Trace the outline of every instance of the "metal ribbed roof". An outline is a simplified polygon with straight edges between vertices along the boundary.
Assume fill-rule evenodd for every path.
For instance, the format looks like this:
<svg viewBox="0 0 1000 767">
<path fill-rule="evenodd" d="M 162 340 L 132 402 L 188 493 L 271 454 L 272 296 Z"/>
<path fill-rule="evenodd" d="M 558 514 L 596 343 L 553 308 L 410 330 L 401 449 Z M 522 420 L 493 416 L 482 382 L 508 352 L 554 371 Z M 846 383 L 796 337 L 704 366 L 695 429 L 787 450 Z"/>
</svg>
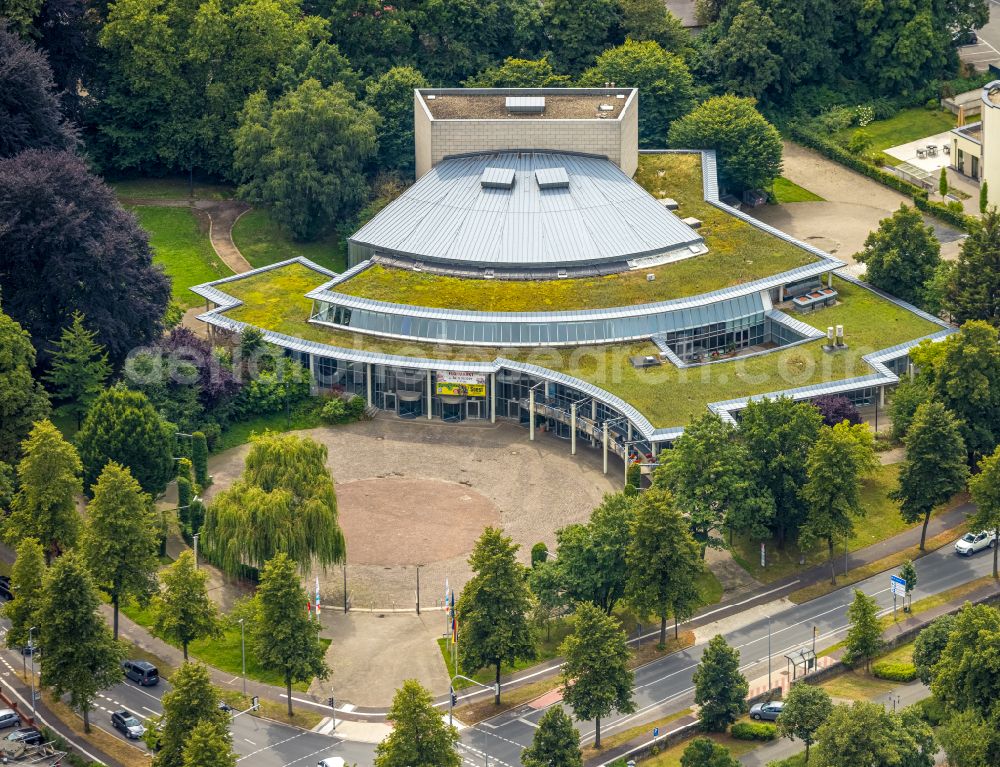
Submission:
<svg viewBox="0 0 1000 767">
<path fill-rule="evenodd" d="M 500 152 L 450 158 L 442 161 L 350 238 L 351 243 L 372 247 L 375 251 L 420 260 L 487 267 L 520 265 L 535 268 L 606 262 L 661 254 L 702 243 L 702 237 L 681 221 L 607 159 L 573 154 Z M 511 168 L 516 175 L 512 189 L 483 188 L 481 181 L 487 168 Z M 534 178 L 535 171 L 562 168 L 568 176 L 567 188 L 540 189 Z"/>
</svg>

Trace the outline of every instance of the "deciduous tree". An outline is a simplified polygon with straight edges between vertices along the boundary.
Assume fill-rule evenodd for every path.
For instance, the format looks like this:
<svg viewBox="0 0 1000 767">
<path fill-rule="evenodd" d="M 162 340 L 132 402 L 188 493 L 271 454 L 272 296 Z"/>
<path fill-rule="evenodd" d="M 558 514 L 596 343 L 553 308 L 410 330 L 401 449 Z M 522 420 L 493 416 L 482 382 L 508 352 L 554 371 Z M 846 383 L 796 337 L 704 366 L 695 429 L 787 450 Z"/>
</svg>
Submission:
<svg viewBox="0 0 1000 767">
<path fill-rule="evenodd" d="M 697 580 L 704 567 L 701 557 L 700 548 L 690 535 L 687 524 L 676 509 L 668 492 L 651 487 L 640 498 L 632 524 L 631 537 L 626 558 L 628 576 L 626 588 L 626 599 L 640 615 L 657 615 L 660 619 L 660 646 L 666 645 L 666 616 L 673 614 L 676 636 L 679 619 L 688 617 L 698 605 L 699 599 Z"/>
<path fill-rule="evenodd" d="M 845 642 L 844 661 L 851 666 L 863 661 L 866 670 L 870 669 L 871 660 L 879 653 L 884 645 L 881 635 L 882 629 L 878 616 L 878 606 L 875 600 L 856 588 L 853 601 L 848 610 L 848 617 L 850 624 Z"/>
<path fill-rule="evenodd" d="M 183 767 L 235 767 L 237 759 L 232 747 L 232 736 L 228 727 L 207 721 L 202 721 L 191 732 L 188 741 L 183 748 L 182 763 Z"/>
<path fill-rule="evenodd" d="M 856 259 L 867 265 L 866 279 L 873 285 L 915 305 L 923 305 L 925 285 L 932 277 L 937 266 L 941 262 L 940 244 L 934 234 L 933 227 L 926 225 L 919 211 L 914 207 L 902 206 L 890 216 L 881 220 L 878 229 L 868 235 L 862 251 L 856 255 Z"/>
<path fill-rule="evenodd" d="M 969 487 L 972 498 L 977 510 L 970 521 L 971 528 L 975 530 L 990 530 L 997 535 L 997 541 L 993 547 L 993 577 L 998 579 L 998 553 L 1000 553 L 1000 449 L 991 455 L 983 458 L 978 464 L 979 472 L 970 478 Z"/>
<path fill-rule="evenodd" d="M 77 142 L 74 130 L 63 117 L 53 81 L 51 69 L 44 54 L 37 50 L 32 43 L 21 39 L 11 31 L 0 28 L 0 58 L 4 63 L 0 79 L 0 158 L 11 157 L 26 149 L 73 149 Z M 5 16 L 17 26 L 17 20 L 11 17 L 9 4 L 5 3 L 0 15 Z"/>
<path fill-rule="evenodd" d="M 835 706 L 825 723 L 817 730 L 813 764 L 817 767 L 856 767 L 860 765 L 898 765 L 908 767 L 932 767 L 936 748 L 930 728 L 915 716 L 899 715 L 886 711 L 882 704 L 866 701 L 856 701 L 852 706 L 842 705 Z"/>
<path fill-rule="evenodd" d="M 42 594 L 42 586 L 45 573 L 45 561 L 43 548 L 35 538 L 26 537 L 18 545 L 16 558 L 11 570 L 10 585 L 15 598 L 3 605 L 2 614 L 12 623 L 5 636 L 7 646 L 11 648 L 19 648 L 29 643 L 29 629 L 36 625 L 35 616 Z"/>
<path fill-rule="evenodd" d="M 500 705 L 500 677 L 502 663 L 512 664 L 519 659 L 529 660 L 535 657 L 534 639 L 526 616 L 532 603 L 527 584 L 527 570 L 515 559 L 518 547 L 497 528 L 487 527 L 479 538 L 469 559 L 469 564 L 474 574 L 463 589 L 456 611 L 462 637 L 459 647 L 460 665 L 467 674 L 487 666 L 495 667 L 495 704 Z"/>
<path fill-rule="evenodd" d="M 28 334 L 18 323 L 5 313 L 0 312 L 0 460 L 9 463 L 14 463 L 21 454 L 21 447 L 35 421 L 45 418 L 49 415 L 49 403 L 46 393 L 39 383 L 33 379 L 31 371 L 35 364 L 35 352 Z"/>
<path fill-rule="evenodd" d="M 753 99 L 727 95 L 709 99 L 671 125 L 669 133 L 669 145 L 676 148 L 699 149 L 714 149 L 718 154 L 720 184 L 738 193 L 748 189 L 768 188 L 780 174 L 782 165 L 782 144 L 779 132 L 757 110 Z"/>
<path fill-rule="evenodd" d="M 861 423 L 861 418 L 858 409 L 848 398 L 841 395 L 826 395 L 813 400 L 813 404 L 821 413 L 824 425 L 833 426 L 845 420 L 852 425 Z"/>
<path fill-rule="evenodd" d="M 816 732 L 829 716 L 833 708 L 831 697 L 825 689 L 805 683 L 801 683 L 792 686 L 787 696 L 780 716 L 776 722 L 780 735 L 794 740 L 798 738 L 806 744 L 805 760 L 808 764 L 810 746 L 814 742 Z"/>
<path fill-rule="evenodd" d="M 616 710 L 624 714 L 632 713 L 636 708 L 632 698 L 633 673 L 628 664 L 629 654 L 624 633 L 616 619 L 604 613 L 595 605 L 585 602 L 578 605 L 573 633 L 566 638 L 560 648 L 560 653 L 565 659 L 562 671 L 564 686 L 563 701 L 572 708 L 578 720 L 595 720 L 595 748 L 600 748 L 601 742 L 600 720 Z"/>
<path fill-rule="evenodd" d="M 407 180 L 414 177 L 414 116 L 413 93 L 415 89 L 428 87 L 429 83 L 419 71 L 412 67 L 404 66 L 394 66 L 377 79 L 369 81 L 366 90 L 366 100 L 368 105 L 373 108 L 380 118 L 376 129 L 378 145 L 377 156 L 379 169 L 383 171 L 394 171 Z"/>
<path fill-rule="evenodd" d="M 507 57 L 501 65 L 489 68 L 468 79 L 464 84 L 467 87 L 494 88 L 527 88 L 560 87 L 568 86 L 570 82 L 569 76 L 556 73 L 548 57 L 548 55 L 536 60 L 531 60 Z"/>
<path fill-rule="evenodd" d="M 947 764 L 957 767 L 992 767 L 1000 758 L 1000 739 L 994 726 L 979 713 L 970 710 L 954 712 L 938 731 L 938 736 L 948 759 Z"/>
<path fill-rule="evenodd" d="M 5 254 L 4 268 L 0 272 L 0 286 L 6 311 L 29 332 L 43 362 L 73 311 L 82 311 L 114 366 L 120 363 L 128 352 L 159 337 L 170 292 L 170 282 L 161 269 L 153 265 L 147 234 L 140 228 L 133 214 L 124 211 L 109 186 L 89 172 L 82 159 L 68 152 L 28 150 L 8 159 L 0 159 L 0 252 Z"/>
<path fill-rule="evenodd" d="M 582 767 L 583 763 L 580 747 L 580 736 L 574 725 L 571 717 L 567 715 L 561 705 L 556 704 L 550 707 L 538 722 L 538 726 L 534 734 L 532 744 L 521 752 L 521 764 L 525 767 Z"/>
<path fill-rule="evenodd" d="M 940 616 L 921 630 L 914 642 L 913 655 L 913 662 L 920 680 L 926 685 L 930 686 L 935 678 L 934 668 L 941 656 L 955 627 L 955 616 L 949 614 Z"/>
<path fill-rule="evenodd" d="M 892 423 L 892 438 L 901 442 L 907 434 L 917 409 L 920 405 L 930 401 L 932 394 L 928 382 L 920 379 L 912 380 L 901 380 L 892 395 L 892 399 L 889 405 L 889 417 Z"/>
<path fill-rule="evenodd" d="M 899 473 L 899 486 L 890 492 L 890 498 L 899 502 L 902 519 L 909 524 L 923 520 L 919 550 L 924 550 L 928 523 L 931 512 L 964 488 L 968 472 L 965 447 L 962 440 L 959 421 L 939 402 L 931 402 L 918 406 L 905 441 L 907 454 Z"/>
<path fill-rule="evenodd" d="M 725 91 L 741 96 L 759 99 L 777 86 L 781 73 L 781 56 L 776 52 L 779 33 L 777 25 L 755 0 L 743 0 L 725 33 L 711 51 L 714 67 L 718 72 L 720 83 Z"/>
<path fill-rule="evenodd" d="M 705 737 L 697 737 L 690 741 L 681 756 L 680 767 L 738 767 L 739 762 L 730 755 L 729 749 L 717 742 Z"/>
<path fill-rule="evenodd" d="M 987 210 L 981 217 L 981 226 L 977 227 L 962 241 L 956 266 L 952 274 L 952 280 L 945 305 L 957 322 L 963 323 L 969 320 L 981 320 L 996 326 L 1000 323 L 1000 254 L 1000 211 L 995 207 Z"/>
<path fill-rule="evenodd" d="M 666 51 L 656 42 L 649 40 L 644 41 L 626 40 L 622 46 L 607 49 L 598 56 L 595 64 L 581 75 L 580 84 L 585 86 L 600 87 L 606 82 L 614 82 L 616 86 L 639 88 L 642 100 L 642 107 L 639 113 L 639 139 L 641 147 L 664 147 L 668 128 L 671 123 L 688 112 L 694 104 L 693 80 L 682 57 Z"/>
<path fill-rule="evenodd" d="M 808 506 L 808 515 L 800 530 L 800 540 L 804 548 L 809 548 L 813 542 L 821 540 L 827 543 L 831 573 L 831 583 L 836 583 L 834 559 L 834 543 L 837 538 L 849 536 L 854 531 L 854 521 L 864 515 L 865 510 L 861 503 L 860 491 L 862 480 L 874 471 L 878 464 L 874 452 L 872 435 L 866 424 L 853 425 L 842 423 L 832 427 L 823 427 L 817 440 L 807 458 L 807 480 L 801 493 Z"/>
<path fill-rule="evenodd" d="M 606 46 L 617 20 L 617 5 L 611 0 L 544 0 L 542 4 L 542 15 L 544 30 L 555 66 L 560 70 L 572 74 L 578 73 L 590 65 Z"/>
<path fill-rule="evenodd" d="M 207 573 L 195 567 L 193 552 L 184 551 L 162 575 L 162 591 L 154 598 L 153 611 L 155 616 L 154 631 L 168 640 L 181 645 L 184 657 L 187 661 L 189 644 L 197 639 L 220 635 L 220 622 L 218 610 L 207 594 Z"/>
<path fill-rule="evenodd" d="M 456 728 L 446 724 L 440 713 L 434 706 L 429 692 L 415 679 L 405 680 L 397 691 L 387 717 L 393 726 L 392 732 L 376 747 L 375 767 L 459 767 L 463 761 L 455 748 L 459 738 Z"/>
<path fill-rule="evenodd" d="M 665 5 L 657 0 L 620 0 L 620 5 L 622 30 L 627 39 L 639 41 L 651 40 L 656 42 L 665 50 L 686 57 L 693 52 L 693 36 L 680 21 Z"/>
<path fill-rule="evenodd" d="M 92 490 L 93 497 L 87 508 L 87 518 L 82 539 L 82 552 L 84 560 L 98 586 L 104 589 L 111 598 L 113 610 L 113 637 L 118 639 L 118 617 L 120 601 L 124 598 L 133 598 L 143 605 L 156 590 L 157 552 L 157 524 L 153 513 L 152 500 L 142 489 L 127 468 L 110 461 L 105 467 Z"/>
<path fill-rule="evenodd" d="M 752 474 L 766 487 L 775 503 L 775 513 L 768 525 L 777 541 L 779 548 L 783 548 L 786 540 L 795 535 L 806 511 L 806 505 L 800 494 L 800 490 L 807 480 L 807 455 L 819 436 L 823 418 L 817 409 L 806 402 L 796 402 L 789 398 L 765 399 L 749 402 L 744 412 L 737 435 L 746 448 Z"/>
<path fill-rule="evenodd" d="M 663 454 L 661 467 L 657 471 L 656 481 L 672 490 L 678 508 L 687 516 L 694 536 L 703 545 L 718 545 L 722 542 L 712 534 L 724 528 L 729 530 L 730 538 L 735 531 L 759 540 L 767 535 L 767 526 L 774 514 L 774 502 L 767 488 L 760 484 L 752 472 L 752 465 L 744 445 L 737 439 L 735 427 L 723 422 L 718 415 L 710 412 L 694 420 L 675 443 L 673 449 Z"/>
<path fill-rule="evenodd" d="M 113 637 L 100 613 L 97 591 L 89 573 L 76 553 L 70 552 L 54 562 L 45 577 L 36 615 L 39 642 L 45 648 L 41 660 L 40 685 L 50 689 L 58 698 L 68 694 L 70 704 L 81 712 L 86 733 L 90 731 L 89 713 L 98 692 L 122 680 L 121 662 L 124 656 L 124 649 Z"/>
<path fill-rule="evenodd" d="M 233 167 L 240 179 L 239 195 L 247 201 L 267 206 L 275 219 L 288 229 L 297 240 L 311 240 L 330 228 L 333 223 L 360 206 L 366 198 L 368 189 L 364 174 L 364 164 L 376 152 L 378 116 L 373 109 L 358 103 L 343 84 L 337 82 L 325 87 L 312 78 L 273 101 L 262 90 L 249 97 L 240 115 L 238 128 L 234 132 Z"/>
<path fill-rule="evenodd" d="M 624 595 L 627 579 L 626 553 L 630 535 L 630 525 L 635 509 L 634 499 L 622 493 L 605 495 L 601 504 L 592 512 L 589 524 L 571 524 L 557 532 L 557 555 L 555 563 L 564 600 L 570 603 L 577 601 L 591 602 L 610 614 L 618 600 Z"/>
<path fill-rule="evenodd" d="M 279 552 L 283 552 L 305 573 L 314 560 L 323 567 L 344 561 L 346 547 L 338 521 L 336 497 L 332 479 L 326 465 L 327 447 L 310 439 L 288 434 L 265 433 L 252 438 L 243 475 L 230 489 L 217 495 L 209 508 L 205 523 L 203 542 L 219 556 L 221 568 L 234 575 L 243 564 L 260 568 Z"/>
<path fill-rule="evenodd" d="M 55 395 L 63 403 L 57 411 L 75 418 L 78 430 L 82 423 L 83 417 L 91 404 L 101 391 L 111 371 L 107 355 L 102 346 L 95 341 L 96 332 L 87 329 L 84 323 L 84 316 L 79 312 L 74 312 L 72 324 L 64 328 L 60 337 L 51 351 L 51 365 L 45 376 L 46 381 L 53 387 Z"/>
<path fill-rule="evenodd" d="M 749 690 L 748 682 L 739 670 L 740 651 L 729 646 L 721 635 L 716 635 L 709 642 L 693 675 L 693 682 L 695 686 L 695 701 L 699 708 L 698 717 L 702 729 L 709 732 L 722 732 L 747 710 L 746 697 Z"/>
<path fill-rule="evenodd" d="M 256 614 L 251 634 L 256 657 L 261 664 L 282 673 L 286 687 L 288 716 L 293 716 L 292 701 L 292 682 L 311 682 L 314 677 L 326 679 L 330 673 L 324 659 L 324 648 L 319 639 L 319 622 L 311 619 L 307 610 L 308 598 L 298 579 L 295 562 L 284 553 L 279 553 L 264 565 L 255 599 Z"/>
<path fill-rule="evenodd" d="M 12 502 L 12 511 L 5 521 L 3 530 L 5 541 L 16 542 L 32 536 L 43 544 L 48 562 L 76 543 L 81 523 L 74 503 L 82 488 L 80 478 L 82 467 L 76 450 L 48 420 L 37 422 L 24 444 L 24 455 L 17 467 L 19 488 Z"/>
<path fill-rule="evenodd" d="M 163 715 L 159 722 L 160 728 L 160 747 L 153 757 L 153 767 L 189 767 L 185 762 L 185 752 L 194 732 L 202 725 L 228 731 L 229 714 L 218 707 L 219 695 L 217 690 L 212 684 L 208 670 L 204 665 L 185 662 L 171 678 L 171 689 L 162 696 Z M 150 723 L 151 730 L 158 723 Z"/>
<path fill-rule="evenodd" d="M 175 441 L 173 427 L 162 419 L 144 394 L 123 387 L 119 385 L 106 390 L 100 394 L 91 407 L 77 436 L 77 440 L 84 469 L 84 480 L 87 487 L 93 485 L 108 462 L 114 461 L 128 468 L 145 492 L 156 498 L 163 491 L 174 473 L 173 450 Z"/>
</svg>

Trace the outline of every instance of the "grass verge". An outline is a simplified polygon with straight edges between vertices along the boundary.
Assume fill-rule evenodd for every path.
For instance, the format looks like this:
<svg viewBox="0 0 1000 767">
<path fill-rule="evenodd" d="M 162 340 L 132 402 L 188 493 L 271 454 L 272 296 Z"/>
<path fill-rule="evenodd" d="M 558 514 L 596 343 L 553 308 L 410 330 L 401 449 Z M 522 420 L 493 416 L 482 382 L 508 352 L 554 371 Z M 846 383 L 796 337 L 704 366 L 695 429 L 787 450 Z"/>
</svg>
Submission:
<svg viewBox="0 0 1000 767">
<path fill-rule="evenodd" d="M 82 719 L 78 713 L 68 705 L 46 691 L 42 691 L 41 696 L 44 705 L 67 727 L 80 739 L 111 757 L 126 767 L 149 767 L 151 760 L 150 756 L 142 750 L 94 725 L 95 717 L 104 714 L 98 708 L 91 712 L 91 733 L 85 733 Z"/>
<path fill-rule="evenodd" d="M 956 116 L 942 109 L 928 109 L 924 107 L 915 107 L 899 111 L 889 119 L 875 121 L 863 128 L 851 127 L 834 134 L 833 139 L 846 145 L 857 132 L 862 131 L 870 138 L 872 150 L 881 151 L 886 149 L 950 130 L 956 126 Z M 881 160 L 892 165 L 898 165 L 902 160 L 882 153 Z"/>
<path fill-rule="evenodd" d="M 202 222 L 191 209 L 149 206 L 140 206 L 131 208 L 142 227 L 150 233 L 150 243 L 154 251 L 154 261 L 162 266 L 171 280 L 173 299 L 186 309 L 202 304 L 203 300 L 188 289 L 192 286 L 228 276 L 233 273 L 217 256 L 208 238 L 207 225 Z"/>
<path fill-rule="evenodd" d="M 221 637 L 197 640 L 189 645 L 189 657 L 225 672 L 240 676 L 242 672 L 241 640 L 239 627 L 231 626 L 225 628 Z M 247 649 L 246 668 L 247 677 L 266 684 L 281 687 L 285 686 L 282 673 L 260 666 L 248 645 Z M 159 636 L 153 631 L 154 615 L 150 607 L 143 608 L 133 603 L 121 606 L 122 613 L 154 635 Z M 304 692 L 308 690 L 309 683 L 298 682 L 293 684 L 293 690 Z M 332 640 L 321 638 L 324 650 L 329 646 Z"/>
<path fill-rule="evenodd" d="M 685 708 L 661 719 L 635 726 L 628 729 L 608 735 L 602 734 L 602 749 L 598 750 L 589 745 L 581 750 L 585 764 L 589 760 L 598 756 L 603 750 L 616 747 L 644 734 L 651 734 L 654 728 L 658 728 L 665 732 L 668 725 L 677 720 L 692 713 L 692 708 Z"/>
<path fill-rule="evenodd" d="M 304 729 L 311 729 L 320 723 L 324 716 L 310 709 L 299 706 L 295 708 L 293 717 L 288 716 L 286 703 L 267 699 L 259 699 L 259 710 L 243 715 L 248 715 L 275 721 Z M 229 705 L 239 712 L 248 709 L 252 703 L 250 697 L 234 691 L 223 690 L 220 697 Z"/>
<path fill-rule="evenodd" d="M 927 540 L 925 551 L 921 552 L 917 546 L 913 546 L 889 556 L 852 570 L 840 578 L 836 584 L 830 584 L 827 580 L 795 591 L 787 596 L 790 601 L 800 604 L 840 588 L 860 581 L 884 571 L 901 566 L 907 560 L 913 560 L 924 554 L 934 551 L 949 543 L 966 532 L 969 525 L 964 522 L 957 527 L 943 532 Z"/>
<path fill-rule="evenodd" d="M 123 198 L 176 200 L 181 199 L 203 199 L 216 200 L 233 199 L 235 189 L 230 185 L 195 182 L 193 188 L 193 196 L 188 177 L 166 177 L 164 178 L 140 178 L 120 179 L 109 184 L 118 196 Z"/>
<path fill-rule="evenodd" d="M 680 767 L 682 754 L 691 741 L 687 740 L 666 749 L 655 756 L 641 763 L 646 767 Z M 737 740 L 726 734 L 710 733 L 701 737 L 707 737 L 726 747 L 732 757 L 737 758 L 754 749 L 760 744 L 748 741 Z"/>
<path fill-rule="evenodd" d="M 870 700 L 875 697 L 886 694 L 899 686 L 899 682 L 878 679 L 859 669 L 854 669 L 843 673 L 822 682 L 818 686 L 826 690 L 832 697 L 850 700 Z"/>
<path fill-rule="evenodd" d="M 806 189 L 783 177 L 779 177 L 773 181 L 772 193 L 776 203 L 781 204 L 801 202 L 824 201 L 824 198 Z"/>
<path fill-rule="evenodd" d="M 343 272 L 346 267 L 346 241 L 340 233 L 334 233 L 314 242 L 298 242 L 292 239 L 270 216 L 265 209 L 253 209 L 240 216 L 233 226 L 232 235 L 234 243 L 251 265 L 256 268 L 298 256 L 305 257 L 336 272 Z"/>
</svg>

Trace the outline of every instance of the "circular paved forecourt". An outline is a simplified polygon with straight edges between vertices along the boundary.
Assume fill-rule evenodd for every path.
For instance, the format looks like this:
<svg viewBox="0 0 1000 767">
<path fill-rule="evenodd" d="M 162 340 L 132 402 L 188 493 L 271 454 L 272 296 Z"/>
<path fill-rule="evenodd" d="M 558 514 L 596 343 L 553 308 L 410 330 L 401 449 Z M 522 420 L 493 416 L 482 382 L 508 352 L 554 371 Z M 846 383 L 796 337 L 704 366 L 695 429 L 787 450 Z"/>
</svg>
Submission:
<svg viewBox="0 0 1000 767">
<path fill-rule="evenodd" d="M 407 421 L 385 414 L 370 421 L 298 432 L 327 445 L 330 471 L 336 483 L 340 517 L 348 549 L 348 589 L 354 608 L 414 608 L 416 581 L 416 565 L 420 564 L 421 606 L 431 607 L 443 600 L 446 578 L 457 594 L 471 574 L 466 560 L 483 528 L 497 524 L 520 545 L 520 560 L 528 564 L 531 546 L 541 540 L 554 549 L 556 530 L 570 523 L 586 521 L 605 493 L 621 489 L 621 463 L 613 460 L 607 477 L 601 472 L 601 452 L 580 440 L 577 456 L 571 456 L 568 442 L 542 432 L 530 443 L 525 429 L 509 424 L 446 424 L 422 419 Z M 211 457 L 209 469 L 215 480 L 205 494 L 208 501 L 239 477 L 249 445 Z M 343 603 L 342 572 L 339 567 L 318 572 L 323 602 L 331 607 Z"/>
</svg>

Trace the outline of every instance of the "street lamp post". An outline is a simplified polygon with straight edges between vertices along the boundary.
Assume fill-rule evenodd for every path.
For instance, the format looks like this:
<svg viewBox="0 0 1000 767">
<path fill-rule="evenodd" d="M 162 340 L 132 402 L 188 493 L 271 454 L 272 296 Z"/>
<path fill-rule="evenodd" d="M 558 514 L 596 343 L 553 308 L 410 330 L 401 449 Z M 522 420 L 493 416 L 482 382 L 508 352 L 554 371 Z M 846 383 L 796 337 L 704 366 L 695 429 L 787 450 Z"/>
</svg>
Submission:
<svg viewBox="0 0 1000 767">
<path fill-rule="evenodd" d="M 193 534 L 193 543 L 194 559 L 195 569 L 198 569 L 198 540 L 200 533 L 195 533 L 197 534 Z"/>
<path fill-rule="evenodd" d="M 246 687 L 246 669 L 245 644 L 244 619 L 240 617 L 239 622 L 241 633 L 241 651 L 243 696 L 246 697 L 247 692 Z"/>
<path fill-rule="evenodd" d="M 421 565 L 416 565 L 416 613 L 419 617 L 420 613 L 420 579 L 419 574 Z"/>
<path fill-rule="evenodd" d="M 451 679 L 449 691 L 449 726 L 453 726 L 453 710 L 457 699 L 457 695 L 455 691 L 455 680 L 462 679 L 483 689 L 488 690 L 497 694 L 498 685 L 488 686 L 460 674 L 456 674 Z"/>
<path fill-rule="evenodd" d="M 772 683 L 771 644 L 771 617 L 766 615 L 768 622 L 768 689 L 769 695 L 772 688 Z"/>
<path fill-rule="evenodd" d="M 31 659 L 31 678 L 30 682 L 31 702 L 33 720 L 36 717 L 35 686 L 34 657 L 35 648 L 33 644 L 33 633 L 38 627 L 29 627 L 29 644 Z"/>
</svg>

